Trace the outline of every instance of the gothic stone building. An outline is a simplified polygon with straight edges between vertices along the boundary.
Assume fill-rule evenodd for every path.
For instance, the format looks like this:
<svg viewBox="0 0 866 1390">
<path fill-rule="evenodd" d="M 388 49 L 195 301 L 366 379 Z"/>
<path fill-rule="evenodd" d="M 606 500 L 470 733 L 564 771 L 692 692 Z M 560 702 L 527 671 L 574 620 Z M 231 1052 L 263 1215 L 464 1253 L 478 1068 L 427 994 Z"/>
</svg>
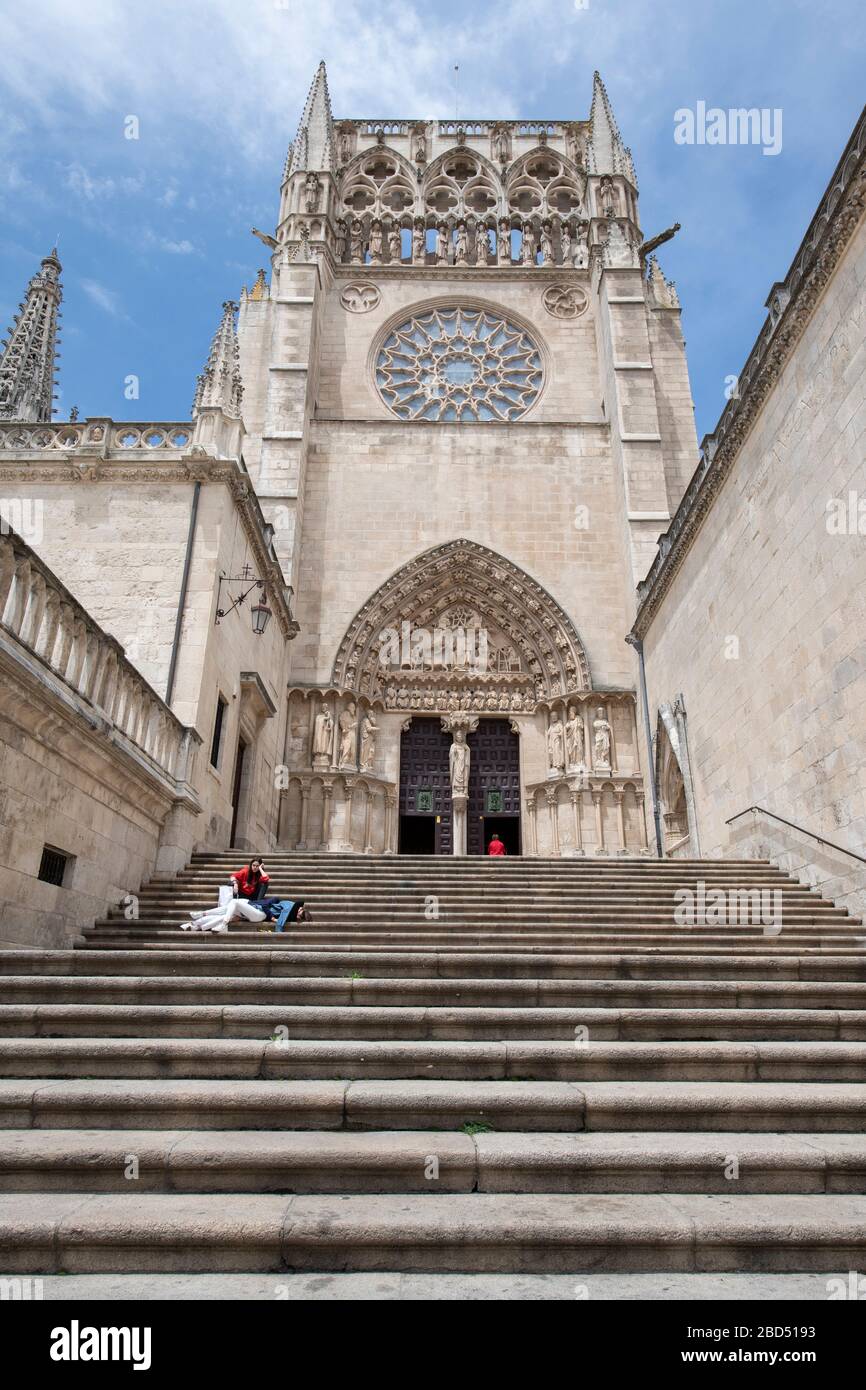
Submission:
<svg viewBox="0 0 866 1390">
<path fill-rule="evenodd" d="M 58 914 L 74 929 L 157 869 L 175 872 L 195 847 L 364 853 L 481 853 L 493 830 L 524 856 L 732 853 L 726 818 L 759 800 L 818 829 L 856 835 L 866 761 L 851 702 L 863 688 L 862 621 L 837 632 L 846 595 L 863 591 L 863 547 L 835 545 L 823 522 L 824 477 L 815 458 L 837 458 L 832 487 L 845 488 L 862 462 L 863 125 L 857 127 L 789 275 L 772 290 L 767 323 L 717 431 L 698 451 L 676 291 L 651 253 L 667 237 L 641 228 L 636 174 L 599 76 L 583 121 L 335 120 L 321 65 L 284 168 L 276 228 L 257 234 L 271 252 L 271 266 L 224 311 L 188 422 L 51 421 L 59 262 L 46 258 L 0 358 L 0 493 L 7 509 L 43 505 L 51 525 L 2 537 L 3 779 L 9 789 L 1 829 L 6 938 L 55 940 Z M 790 648 L 766 647 L 767 614 L 787 612 L 785 586 L 822 588 L 821 629 Z M 787 433 L 786 415 L 827 352 L 832 363 L 806 427 Z M 780 570 L 764 572 L 760 514 L 772 499 Z M 748 610 L 747 663 L 724 665 L 714 646 L 741 630 Z M 44 848 L 65 860 L 64 894 L 35 877 Z M 832 668 L 822 668 L 816 646 L 834 641 Z M 834 694 L 841 668 L 854 672 L 846 693 Z M 756 851 L 739 828 L 739 853 Z"/>
</svg>

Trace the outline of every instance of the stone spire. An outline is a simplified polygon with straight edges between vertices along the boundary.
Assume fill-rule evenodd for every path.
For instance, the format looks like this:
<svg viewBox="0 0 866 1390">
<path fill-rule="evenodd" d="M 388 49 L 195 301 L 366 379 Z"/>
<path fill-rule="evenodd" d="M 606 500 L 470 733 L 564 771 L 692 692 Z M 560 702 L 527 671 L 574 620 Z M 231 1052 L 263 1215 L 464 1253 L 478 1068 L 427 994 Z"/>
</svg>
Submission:
<svg viewBox="0 0 866 1390">
<path fill-rule="evenodd" d="M 623 174 L 636 188 L 637 182 L 631 152 L 623 143 L 603 81 L 596 70 L 594 75 L 592 104 L 590 114 L 590 135 L 587 150 L 587 167 L 589 173 L 600 175 Z"/>
<path fill-rule="evenodd" d="M 239 362 L 239 352 L 235 318 L 237 304 L 227 300 L 223 305 L 222 319 L 212 342 L 208 359 L 203 373 L 198 377 L 193 408 L 193 419 L 204 407 L 215 407 L 234 420 L 240 418 L 243 390 Z"/>
<path fill-rule="evenodd" d="M 291 150 L 290 173 L 315 171 L 333 173 L 334 165 L 334 154 L 333 123 L 325 63 L 321 60 L 309 92 L 294 144 Z"/>
<path fill-rule="evenodd" d="M 0 419 L 33 422 L 51 421 L 54 392 L 59 306 L 63 296 L 59 279 L 61 268 L 55 247 L 42 261 L 40 270 L 30 281 L 7 340 L 0 343 Z"/>
</svg>

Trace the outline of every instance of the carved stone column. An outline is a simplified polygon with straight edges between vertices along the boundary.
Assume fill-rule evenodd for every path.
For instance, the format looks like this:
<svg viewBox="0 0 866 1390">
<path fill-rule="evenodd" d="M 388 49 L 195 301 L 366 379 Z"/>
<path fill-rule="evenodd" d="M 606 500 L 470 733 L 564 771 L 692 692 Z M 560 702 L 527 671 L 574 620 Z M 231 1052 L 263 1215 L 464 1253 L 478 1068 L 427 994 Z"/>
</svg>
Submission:
<svg viewBox="0 0 866 1390">
<path fill-rule="evenodd" d="M 548 810 L 550 826 L 552 851 L 553 857 L 560 857 L 557 787 L 550 787 L 545 789 L 545 793 Z"/>
<path fill-rule="evenodd" d="M 389 855 L 394 853 L 396 848 L 392 845 L 393 827 L 393 813 L 396 806 L 397 800 L 396 796 L 392 793 L 386 793 L 385 800 L 385 819 L 384 852 Z"/>
<path fill-rule="evenodd" d="M 623 854 L 627 853 L 626 844 L 626 832 L 624 810 L 624 788 L 615 788 L 614 793 L 616 802 L 618 819 L 618 827 L 620 839 L 620 845 L 618 853 Z"/>
<path fill-rule="evenodd" d="M 525 805 L 527 821 L 526 831 L 527 845 L 528 853 L 533 856 L 537 856 L 536 809 L 535 796 L 527 798 Z"/>
<path fill-rule="evenodd" d="M 602 807 L 602 789 L 593 789 L 591 794 L 595 809 L 597 841 L 596 854 L 599 856 L 605 856 L 609 853 L 605 846 Z"/>
<path fill-rule="evenodd" d="M 372 807 L 373 801 L 373 794 L 370 786 L 365 786 L 366 797 L 365 810 L 364 839 L 364 854 L 373 854 L 373 847 L 371 841 Z"/>
<path fill-rule="evenodd" d="M 468 770 L 465 779 L 466 791 L 455 791 L 453 777 L 451 794 L 452 814 L 452 849 L 455 856 L 466 856 L 467 849 Z M 477 730 L 479 717 L 457 713 L 442 718 L 441 722 L 443 731 L 452 733 L 452 750 L 456 741 L 453 736 L 459 732 L 464 733 L 468 750 L 468 734 Z"/>
<path fill-rule="evenodd" d="M 330 827 L 333 804 L 333 784 L 326 781 L 323 785 L 323 802 L 321 844 L 323 849 L 327 849 L 330 836 Z"/>
<path fill-rule="evenodd" d="M 575 844 L 575 856 L 583 856 L 585 852 L 583 846 L 581 816 L 581 792 L 579 787 L 571 786 L 570 791 L 570 797 L 572 810 Z"/>
<path fill-rule="evenodd" d="M 308 846 L 306 841 L 310 794 L 310 787 L 301 785 L 301 797 L 302 803 L 299 841 L 296 847 L 297 850 L 306 850 Z"/>
</svg>

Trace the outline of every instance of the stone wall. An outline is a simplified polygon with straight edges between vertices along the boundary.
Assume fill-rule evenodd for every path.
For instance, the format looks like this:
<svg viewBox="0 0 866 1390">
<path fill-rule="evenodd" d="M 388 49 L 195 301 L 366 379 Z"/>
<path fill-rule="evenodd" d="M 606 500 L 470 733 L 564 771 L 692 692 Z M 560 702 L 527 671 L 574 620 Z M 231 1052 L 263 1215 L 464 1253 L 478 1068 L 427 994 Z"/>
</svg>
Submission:
<svg viewBox="0 0 866 1390">
<path fill-rule="evenodd" d="M 866 844 L 866 741 L 863 712 L 866 701 L 866 474 L 864 470 L 866 350 L 866 225 L 860 222 L 745 439 L 726 478 L 650 618 L 644 638 L 651 709 L 684 693 L 701 848 L 712 854 L 772 851 L 844 900 L 855 904 L 856 885 L 842 885 L 844 856 L 830 857 L 803 836 L 789 836 L 764 822 L 750 835 L 746 819 L 729 831 L 725 821 L 755 803 L 861 854 Z"/>
</svg>

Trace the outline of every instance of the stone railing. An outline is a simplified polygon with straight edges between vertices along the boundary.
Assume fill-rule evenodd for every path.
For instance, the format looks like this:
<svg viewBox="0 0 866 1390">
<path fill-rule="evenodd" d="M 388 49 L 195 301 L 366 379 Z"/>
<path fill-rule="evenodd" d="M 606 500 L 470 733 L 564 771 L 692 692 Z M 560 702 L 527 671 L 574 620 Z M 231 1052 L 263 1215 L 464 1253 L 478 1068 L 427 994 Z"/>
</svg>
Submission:
<svg viewBox="0 0 866 1390">
<path fill-rule="evenodd" d="M 195 730 L 185 727 L 126 658 L 122 646 L 101 628 L 24 541 L 9 529 L 0 530 L 0 630 L 12 635 L 46 667 L 93 708 L 93 712 L 121 734 L 175 783 L 191 782 L 194 753 L 201 740 Z"/>
<path fill-rule="evenodd" d="M 123 456 L 131 451 L 184 453 L 193 443 L 194 425 L 190 422 L 149 423 L 129 422 L 120 423 L 101 417 L 90 418 L 83 422 L 56 422 L 35 424 L 12 422 L 0 424 L 0 456 L 22 452 L 53 452 L 80 451 L 100 457 Z"/>
</svg>

